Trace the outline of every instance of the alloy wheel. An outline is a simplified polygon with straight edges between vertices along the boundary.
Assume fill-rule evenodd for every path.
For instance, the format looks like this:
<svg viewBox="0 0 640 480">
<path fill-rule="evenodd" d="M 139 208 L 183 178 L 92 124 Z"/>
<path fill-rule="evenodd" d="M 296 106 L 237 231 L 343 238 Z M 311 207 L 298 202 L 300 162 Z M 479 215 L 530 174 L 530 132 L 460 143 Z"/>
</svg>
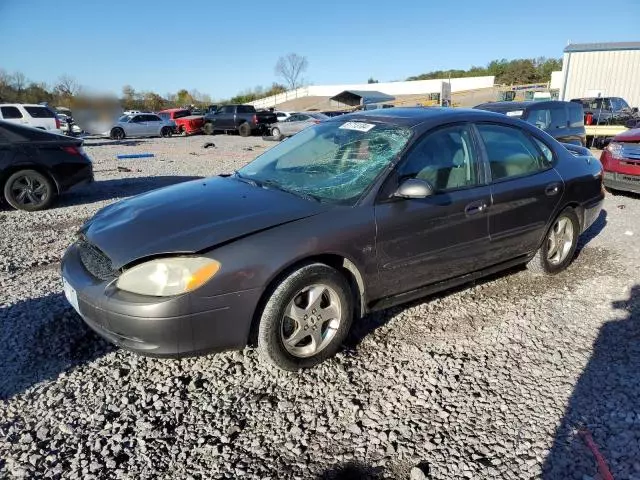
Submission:
<svg viewBox="0 0 640 480">
<path fill-rule="evenodd" d="M 49 195 L 48 186 L 37 178 L 27 174 L 25 174 L 15 179 L 11 186 L 11 193 L 16 202 L 17 203 L 22 206 L 37 206 L 43 204 Z"/>
<path fill-rule="evenodd" d="M 281 339 L 285 348 L 291 355 L 301 358 L 313 356 L 328 346 L 337 332 L 340 322 L 342 310 L 340 300 L 336 292 L 330 287 L 324 284 L 314 284 L 303 289 L 296 294 L 285 310 L 281 325 Z"/>
<path fill-rule="evenodd" d="M 550 264 L 557 265 L 564 261 L 571 250 L 574 239 L 574 233 L 573 224 L 570 219 L 564 216 L 560 216 L 556 221 L 552 228 L 550 230 L 547 239 L 547 258 Z"/>
</svg>

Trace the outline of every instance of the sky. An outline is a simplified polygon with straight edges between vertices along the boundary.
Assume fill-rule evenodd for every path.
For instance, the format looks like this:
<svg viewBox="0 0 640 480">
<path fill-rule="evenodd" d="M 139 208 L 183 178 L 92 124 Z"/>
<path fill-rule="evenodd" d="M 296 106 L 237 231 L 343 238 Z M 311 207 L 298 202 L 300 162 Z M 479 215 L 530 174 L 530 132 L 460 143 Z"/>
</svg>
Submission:
<svg viewBox="0 0 640 480">
<path fill-rule="evenodd" d="M 480 0 L 417 1 L 291 0 L 224 2 L 218 0 L 0 0 L 0 68 L 10 72 L 20 71 L 33 81 L 43 81 L 52 85 L 61 74 L 71 75 L 82 85 L 119 94 L 123 85 L 129 84 L 137 90 L 150 90 L 164 95 L 182 88 L 195 89 L 221 100 L 258 85 L 267 87 L 279 79 L 273 71 L 279 56 L 294 52 L 307 57 L 309 66 L 304 76 L 309 84 L 365 83 L 370 76 L 380 81 L 404 80 L 409 76 L 436 70 L 485 65 L 491 60 L 503 58 L 560 57 L 567 43 L 626 41 L 640 41 L 640 1 L 636 0 L 561 0 L 528 2 Z"/>
</svg>

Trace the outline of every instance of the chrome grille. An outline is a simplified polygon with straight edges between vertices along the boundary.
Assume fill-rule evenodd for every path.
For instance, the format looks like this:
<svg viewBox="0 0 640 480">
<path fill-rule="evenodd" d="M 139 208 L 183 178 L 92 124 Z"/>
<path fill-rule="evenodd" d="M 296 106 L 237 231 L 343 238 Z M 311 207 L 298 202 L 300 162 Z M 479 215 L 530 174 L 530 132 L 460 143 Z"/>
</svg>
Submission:
<svg viewBox="0 0 640 480">
<path fill-rule="evenodd" d="M 108 280 L 116 277 L 118 273 L 113 267 L 111 260 L 103 253 L 99 249 L 83 239 L 81 239 L 76 242 L 78 248 L 81 261 L 84 266 L 91 275 L 101 280 Z"/>
<path fill-rule="evenodd" d="M 640 161 L 640 144 L 636 143 L 621 143 L 622 147 L 621 156 L 626 159 L 636 160 Z"/>
</svg>

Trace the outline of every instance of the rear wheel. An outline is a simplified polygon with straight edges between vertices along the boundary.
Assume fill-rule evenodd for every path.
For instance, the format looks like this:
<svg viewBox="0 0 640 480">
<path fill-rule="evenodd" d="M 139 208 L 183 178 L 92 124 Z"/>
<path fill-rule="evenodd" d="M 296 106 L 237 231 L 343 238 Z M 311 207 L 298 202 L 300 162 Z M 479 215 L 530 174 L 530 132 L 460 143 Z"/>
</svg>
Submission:
<svg viewBox="0 0 640 480">
<path fill-rule="evenodd" d="M 112 130 L 110 136 L 112 140 L 121 140 L 125 138 L 125 133 L 123 129 L 118 127 L 117 127 L 113 129 Z"/>
<path fill-rule="evenodd" d="M 580 226 L 578 218 L 575 212 L 572 208 L 567 208 L 555 219 L 535 257 L 526 265 L 528 269 L 535 273 L 552 275 L 558 273 L 566 268 L 572 261 L 576 250 Z"/>
<path fill-rule="evenodd" d="M 53 181 L 48 177 L 35 170 L 23 170 L 15 173 L 9 177 L 4 186 L 4 195 L 7 202 L 15 209 L 29 211 L 36 211 L 48 208 L 53 202 L 57 196 L 57 192 Z"/>
<path fill-rule="evenodd" d="M 247 123 L 243 123 L 238 127 L 238 131 L 241 137 L 249 137 L 251 134 L 251 128 L 249 124 Z"/>
<path fill-rule="evenodd" d="M 212 135 L 214 132 L 214 128 L 212 123 L 205 123 L 203 127 L 203 132 L 208 135 Z"/>
<path fill-rule="evenodd" d="M 172 129 L 169 127 L 163 127 L 160 132 L 162 137 L 164 138 L 168 138 L 172 136 Z"/>
<path fill-rule="evenodd" d="M 269 298 L 261 315 L 258 333 L 258 349 L 263 357 L 281 369 L 292 371 L 317 365 L 337 352 L 350 329 L 353 316 L 353 298 L 348 282 L 338 271 L 324 264 L 314 263 L 302 267 L 291 274 L 279 283 Z"/>
</svg>

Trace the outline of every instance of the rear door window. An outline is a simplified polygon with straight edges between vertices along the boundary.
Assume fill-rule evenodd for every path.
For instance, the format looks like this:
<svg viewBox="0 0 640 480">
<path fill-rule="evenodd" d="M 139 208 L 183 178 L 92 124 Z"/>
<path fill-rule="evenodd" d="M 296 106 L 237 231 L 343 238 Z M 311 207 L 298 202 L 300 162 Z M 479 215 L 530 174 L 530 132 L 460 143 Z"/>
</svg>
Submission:
<svg viewBox="0 0 640 480">
<path fill-rule="evenodd" d="M 2 114 L 2 118 L 5 119 L 14 119 L 23 118 L 22 114 L 18 108 L 13 106 L 2 106 L 4 107 L 0 107 L 0 113 Z"/>
<path fill-rule="evenodd" d="M 157 116 L 155 115 L 144 115 L 144 121 L 151 122 L 158 122 L 162 120 Z"/>
<path fill-rule="evenodd" d="M 237 112 L 240 113 L 254 113 L 254 108 L 251 106 L 242 106 L 242 105 L 237 107 Z"/>
<path fill-rule="evenodd" d="M 493 180 L 501 180 L 529 175 L 545 170 L 549 167 L 549 163 L 545 157 L 538 149 L 527 133 L 519 128 L 510 126 L 486 123 L 477 125 L 480 136 L 485 146 Z"/>
<path fill-rule="evenodd" d="M 53 111 L 45 107 L 25 106 L 25 110 L 34 118 L 55 118 L 55 115 Z"/>
<path fill-rule="evenodd" d="M 526 121 L 545 131 L 563 128 L 567 125 L 565 109 L 564 105 L 554 106 L 546 108 L 535 108 L 530 109 L 526 117 Z"/>
</svg>

